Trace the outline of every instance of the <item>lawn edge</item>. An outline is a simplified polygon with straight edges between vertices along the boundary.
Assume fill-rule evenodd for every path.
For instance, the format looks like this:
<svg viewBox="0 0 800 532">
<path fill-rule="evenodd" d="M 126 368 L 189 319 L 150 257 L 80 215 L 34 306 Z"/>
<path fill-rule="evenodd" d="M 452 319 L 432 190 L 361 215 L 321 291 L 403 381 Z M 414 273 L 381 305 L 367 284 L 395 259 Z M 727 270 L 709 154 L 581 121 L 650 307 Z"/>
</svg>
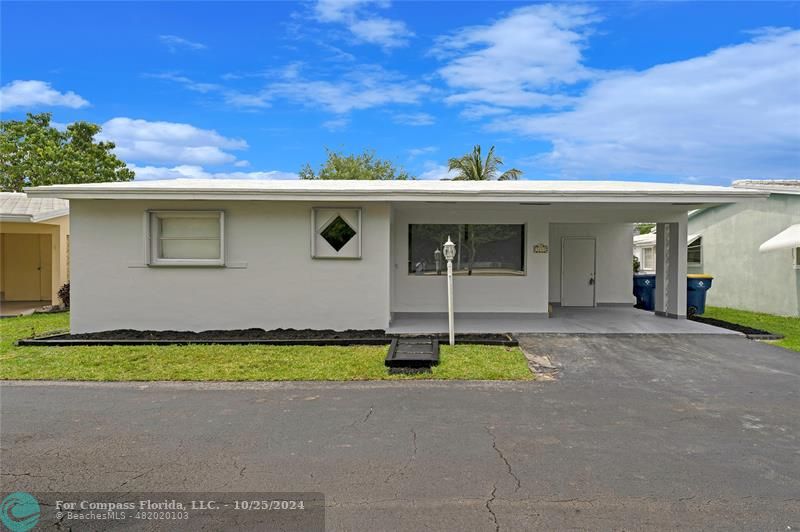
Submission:
<svg viewBox="0 0 800 532">
<path fill-rule="evenodd" d="M 501 380 L 418 379 L 364 380 L 330 381 L 92 381 L 58 380 L 22 380 L 18 379 L 0 380 L 0 389 L 7 387 L 46 386 L 116 388 L 144 390 L 151 387 L 168 389 L 170 388 L 204 390 L 242 390 L 297 389 L 358 388 L 398 388 L 410 386 L 423 387 L 491 388 L 501 385 L 527 386 L 534 383 L 539 384 L 548 381 L 538 380 L 535 375 L 531 379 Z"/>
</svg>

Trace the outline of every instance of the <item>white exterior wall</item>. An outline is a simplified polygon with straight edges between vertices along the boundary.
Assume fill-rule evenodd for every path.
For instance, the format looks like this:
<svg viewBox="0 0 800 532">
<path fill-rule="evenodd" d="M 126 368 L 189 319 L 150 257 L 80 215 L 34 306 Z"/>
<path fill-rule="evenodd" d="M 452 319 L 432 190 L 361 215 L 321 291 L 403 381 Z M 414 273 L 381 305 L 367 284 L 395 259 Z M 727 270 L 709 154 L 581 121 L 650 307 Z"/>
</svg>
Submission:
<svg viewBox="0 0 800 532">
<path fill-rule="evenodd" d="M 71 330 L 76 333 L 124 328 L 166 330 L 188 330 L 260 328 L 368 329 L 388 327 L 390 286 L 389 275 L 390 209 L 388 205 L 371 203 L 363 206 L 362 234 L 363 258 L 359 260 L 312 259 L 310 255 L 311 207 L 336 205 L 323 203 L 244 201 L 201 201 L 75 200 L 71 203 L 72 303 Z M 149 210 L 220 209 L 225 212 L 226 267 L 146 267 L 145 211 Z"/>
<path fill-rule="evenodd" d="M 800 270 L 793 267 L 792 249 L 777 250 L 761 253 L 758 248 L 762 243 L 794 224 L 800 223 L 800 195 L 774 194 L 767 200 L 747 202 L 733 205 L 721 206 L 703 211 L 689 218 L 689 232 L 702 234 L 702 266 L 689 266 L 689 273 L 706 273 L 715 277 L 707 294 L 707 305 L 726 307 L 789 316 L 800 316 Z"/>
<path fill-rule="evenodd" d="M 549 226 L 550 251 L 549 256 L 550 273 L 549 278 L 549 301 L 553 303 L 561 303 L 561 246 L 562 238 L 567 236 L 596 238 L 596 304 L 633 304 L 635 299 L 632 294 L 632 259 L 633 255 L 632 234 L 632 223 L 554 223 Z"/>
<path fill-rule="evenodd" d="M 394 209 L 392 260 L 393 285 L 392 312 L 447 312 L 447 293 L 446 276 L 419 276 L 408 273 L 408 224 L 525 224 L 525 276 L 505 275 L 492 276 L 486 275 L 458 275 L 454 277 L 454 306 L 456 312 L 547 313 L 547 289 L 548 267 L 547 254 L 534 254 L 533 247 L 538 243 L 548 244 L 548 222 L 533 209 L 517 205 L 464 205 L 431 203 L 412 205 L 396 205 Z"/>
</svg>

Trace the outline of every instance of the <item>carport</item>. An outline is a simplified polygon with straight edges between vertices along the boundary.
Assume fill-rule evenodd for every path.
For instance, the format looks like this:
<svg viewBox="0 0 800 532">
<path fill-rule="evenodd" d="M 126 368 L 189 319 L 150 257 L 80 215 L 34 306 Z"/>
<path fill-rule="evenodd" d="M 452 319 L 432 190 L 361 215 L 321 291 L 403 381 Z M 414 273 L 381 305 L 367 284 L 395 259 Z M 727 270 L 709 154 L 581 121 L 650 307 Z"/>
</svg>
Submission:
<svg viewBox="0 0 800 532">
<path fill-rule="evenodd" d="M 0 193 L 0 298 L 3 314 L 13 315 L 32 310 L 57 300 L 58 289 L 68 280 L 68 243 L 69 227 L 68 202 L 60 199 L 50 198 L 31 198 L 21 193 Z"/>
<path fill-rule="evenodd" d="M 557 193 L 536 189 L 538 202 L 519 194 L 514 202 L 493 196 L 491 201 L 437 205 L 416 203 L 393 205 L 393 285 L 391 321 L 387 332 L 401 334 L 447 332 L 445 268 L 431 268 L 434 257 L 428 257 L 426 270 L 424 252 L 437 249 L 435 241 L 426 241 L 420 253 L 413 241 L 415 227 L 462 227 L 456 224 L 524 224 L 523 264 L 512 272 L 457 272 L 454 278 L 455 329 L 460 333 L 538 332 L 543 333 L 656 333 L 663 334 L 724 333 L 720 329 L 686 320 L 687 233 L 688 211 L 718 204 L 763 200 L 764 195 L 739 196 L 721 187 L 640 186 L 630 183 L 567 184 Z M 634 224 L 643 221 L 655 221 L 656 273 L 655 313 L 633 309 L 632 270 Z"/>
</svg>

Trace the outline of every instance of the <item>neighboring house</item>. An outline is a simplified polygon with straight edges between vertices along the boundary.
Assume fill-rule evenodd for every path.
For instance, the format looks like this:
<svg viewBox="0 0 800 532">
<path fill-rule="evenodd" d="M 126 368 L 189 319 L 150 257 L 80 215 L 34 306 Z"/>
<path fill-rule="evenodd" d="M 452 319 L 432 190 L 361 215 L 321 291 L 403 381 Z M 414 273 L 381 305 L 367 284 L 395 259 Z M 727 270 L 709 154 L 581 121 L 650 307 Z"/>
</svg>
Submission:
<svg viewBox="0 0 800 532">
<path fill-rule="evenodd" d="M 767 201 L 749 202 L 702 209 L 689 214 L 689 232 L 698 234 L 702 243 L 695 264 L 689 263 L 689 273 L 707 273 L 714 276 L 712 289 L 708 293 L 708 304 L 789 316 L 800 316 L 800 180 L 747 180 L 734 182 L 733 187 L 743 190 L 748 189 L 771 193 Z"/>
<path fill-rule="evenodd" d="M 657 236 L 654 227 L 649 233 L 633 235 L 633 254 L 639 261 L 640 267 L 639 272 L 642 273 L 654 274 L 656 261 L 656 244 Z M 687 238 L 687 259 L 689 267 L 698 267 L 702 265 L 702 236 L 698 234 L 689 234 Z M 691 225 L 689 230 L 691 233 Z"/>
<path fill-rule="evenodd" d="M 632 304 L 631 265 L 633 223 L 644 219 L 658 222 L 658 248 L 670 251 L 657 258 L 658 281 L 657 314 L 685 318 L 687 210 L 768 196 L 764 192 L 718 187 L 654 183 L 542 181 L 301 181 L 188 180 L 52 185 L 27 190 L 32 197 L 69 199 L 71 212 L 71 328 L 74 333 L 123 328 L 189 330 L 250 328 L 385 329 L 395 320 L 439 316 L 448 309 L 441 246 L 449 236 L 458 246 L 455 268 L 455 307 L 458 314 L 546 317 L 550 306 L 588 307 Z"/>
<path fill-rule="evenodd" d="M 23 193 L 0 192 L 0 301 L 7 302 L 28 301 L 44 304 L 57 303 L 58 289 L 69 280 L 68 250 L 69 228 L 68 202 L 63 199 L 30 197 Z"/>
</svg>

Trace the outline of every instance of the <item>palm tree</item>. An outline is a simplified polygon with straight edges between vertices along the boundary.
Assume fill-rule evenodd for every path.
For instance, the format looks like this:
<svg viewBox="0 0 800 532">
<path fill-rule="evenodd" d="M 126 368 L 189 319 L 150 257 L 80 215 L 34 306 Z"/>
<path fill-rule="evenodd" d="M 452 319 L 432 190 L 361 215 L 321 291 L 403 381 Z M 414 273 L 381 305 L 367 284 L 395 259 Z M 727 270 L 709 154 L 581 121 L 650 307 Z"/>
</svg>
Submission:
<svg viewBox="0 0 800 532">
<path fill-rule="evenodd" d="M 502 159 L 494 154 L 494 145 L 490 148 L 489 152 L 484 161 L 481 155 L 481 145 L 475 145 L 471 153 L 466 154 L 458 158 L 451 158 L 448 162 L 448 167 L 450 171 L 455 170 L 457 174 L 454 180 L 490 180 L 494 179 L 503 180 L 517 180 L 522 175 L 522 171 L 514 168 L 507 170 L 497 177 L 498 167 L 503 165 Z"/>
</svg>

